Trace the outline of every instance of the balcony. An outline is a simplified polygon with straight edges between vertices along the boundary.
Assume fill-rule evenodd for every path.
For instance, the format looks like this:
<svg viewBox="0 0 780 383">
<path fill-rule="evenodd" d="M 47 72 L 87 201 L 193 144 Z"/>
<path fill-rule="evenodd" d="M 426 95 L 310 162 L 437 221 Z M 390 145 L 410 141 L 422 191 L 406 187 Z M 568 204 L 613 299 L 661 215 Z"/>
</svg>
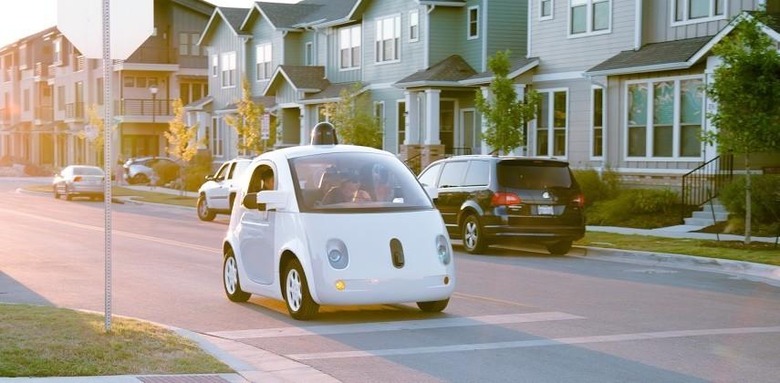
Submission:
<svg viewBox="0 0 780 383">
<path fill-rule="evenodd" d="M 133 118 L 145 117 L 143 119 L 145 122 L 147 116 L 150 121 L 157 117 L 164 117 L 166 122 L 172 113 L 171 104 L 173 100 L 169 99 L 123 99 L 115 102 L 115 115 Z"/>
<path fill-rule="evenodd" d="M 44 124 L 53 121 L 53 105 L 41 105 L 35 107 L 34 112 L 34 119 L 36 124 Z"/>
<path fill-rule="evenodd" d="M 65 116 L 66 120 L 83 120 L 85 115 L 85 104 L 82 102 L 77 102 L 75 103 L 67 103 L 65 106 Z"/>
<path fill-rule="evenodd" d="M 35 64 L 34 71 L 34 78 L 39 81 L 46 80 L 49 78 L 49 66 L 50 65 L 39 62 Z"/>
</svg>

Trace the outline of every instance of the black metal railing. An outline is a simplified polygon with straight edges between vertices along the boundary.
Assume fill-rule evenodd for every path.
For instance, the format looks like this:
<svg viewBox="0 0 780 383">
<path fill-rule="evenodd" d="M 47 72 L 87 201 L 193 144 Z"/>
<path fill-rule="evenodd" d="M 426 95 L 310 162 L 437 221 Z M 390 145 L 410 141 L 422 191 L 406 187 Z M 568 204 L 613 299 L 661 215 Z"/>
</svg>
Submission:
<svg viewBox="0 0 780 383">
<path fill-rule="evenodd" d="M 695 206 L 700 206 L 719 196 L 719 191 L 733 179 L 733 154 L 725 154 L 714 158 L 685 174 L 682 178 L 682 188 L 681 192 L 682 200 L 682 214 L 684 215 L 688 207 Z"/>
<path fill-rule="evenodd" d="M 116 101 L 115 110 L 117 115 L 126 116 L 167 116 L 171 114 L 171 99 L 123 99 Z"/>
<path fill-rule="evenodd" d="M 75 103 L 67 103 L 65 106 L 65 113 L 66 119 L 83 119 L 85 115 L 85 104 L 82 102 L 77 102 Z"/>
</svg>

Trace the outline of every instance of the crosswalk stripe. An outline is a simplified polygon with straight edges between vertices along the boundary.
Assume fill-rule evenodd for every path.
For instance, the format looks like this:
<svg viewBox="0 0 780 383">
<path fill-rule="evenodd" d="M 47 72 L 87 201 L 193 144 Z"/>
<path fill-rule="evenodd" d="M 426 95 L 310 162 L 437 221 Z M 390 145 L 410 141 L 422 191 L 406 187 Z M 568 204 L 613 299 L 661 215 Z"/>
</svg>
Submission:
<svg viewBox="0 0 780 383">
<path fill-rule="evenodd" d="M 533 340 L 487 343 L 455 345 L 372 350 L 294 354 L 288 354 L 284 356 L 297 361 L 311 360 L 334 359 L 370 357 L 380 357 L 434 353 L 476 351 L 502 349 L 587 344 L 647 340 L 724 335 L 775 333 L 780 333 L 780 326 L 774 327 L 759 327 L 666 331 L 629 334 L 622 334 Z"/>
<path fill-rule="evenodd" d="M 388 322 L 298 327 L 290 327 L 209 332 L 208 335 L 229 339 L 267 338 L 303 336 L 316 336 L 357 333 L 392 331 L 458 327 L 486 325 L 493 325 L 547 321 L 579 319 L 584 319 L 584 317 L 558 312 L 541 312 L 535 313 L 465 317 Z"/>
</svg>

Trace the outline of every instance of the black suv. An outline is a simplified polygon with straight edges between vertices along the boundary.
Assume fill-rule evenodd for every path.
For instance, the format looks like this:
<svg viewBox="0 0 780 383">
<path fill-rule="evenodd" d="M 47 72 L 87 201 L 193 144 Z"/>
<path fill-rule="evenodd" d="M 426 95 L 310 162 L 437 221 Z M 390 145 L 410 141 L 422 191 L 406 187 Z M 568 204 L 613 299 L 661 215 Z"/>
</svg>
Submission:
<svg viewBox="0 0 780 383">
<path fill-rule="evenodd" d="M 585 232 L 584 197 L 567 163 L 559 160 L 481 155 L 468 155 L 451 157 L 433 162 L 422 171 L 418 178 L 423 185 L 434 186 L 438 189 L 438 196 L 434 201 L 442 216 L 451 238 L 461 238 L 466 251 L 470 253 L 481 253 L 490 244 L 505 240 L 530 242 L 544 245 L 552 255 L 563 255 L 569 251 L 574 241 L 583 237 Z"/>
</svg>

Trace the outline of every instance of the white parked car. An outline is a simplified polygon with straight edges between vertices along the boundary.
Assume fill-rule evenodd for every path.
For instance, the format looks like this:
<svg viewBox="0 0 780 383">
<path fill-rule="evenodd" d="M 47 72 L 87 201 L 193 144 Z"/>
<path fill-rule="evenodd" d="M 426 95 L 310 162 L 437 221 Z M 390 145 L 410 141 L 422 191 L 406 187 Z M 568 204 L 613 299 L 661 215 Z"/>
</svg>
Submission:
<svg viewBox="0 0 780 383">
<path fill-rule="evenodd" d="M 66 200 L 71 200 L 75 196 L 79 196 L 88 197 L 92 199 L 98 199 L 102 200 L 104 197 L 104 182 L 105 174 L 102 168 L 96 166 L 84 165 L 72 165 L 64 167 L 60 172 L 55 174 L 52 183 L 54 199 L 64 195 Z"/>
<path fill-rule="evenodd" d="M 239 178 L 250 163 L 252 159 L 244 158 L 237 158 L 226 162 L 221 165 L 214 175 L 207 176 L 205 183 L 201 185 L 198 191 L 197 210 L 197 214 L 200 219 L 204 221 L 210 221 L 214 219 L 217 214 L 230 214 L 235 197 Z"/>
<path fill-rule="evenodd" d="M 223 245 L 223 286 L 230 301 L 245 302 L 254 294 L 285 301 L 291 318 L 303 320 L 313 317 L 322 305 L 384 304 L 414 302 L 422 311 L 437 312 L 445 309 L 455 287 L 455 273 L 451 244 L 440 214 L 412 172 L 391 153 L 370 148 L 346 145 L 313 145 L 287 148 L 264 153 L 253 160 L 240 182 L 236 202 Z"/>
</svg>

